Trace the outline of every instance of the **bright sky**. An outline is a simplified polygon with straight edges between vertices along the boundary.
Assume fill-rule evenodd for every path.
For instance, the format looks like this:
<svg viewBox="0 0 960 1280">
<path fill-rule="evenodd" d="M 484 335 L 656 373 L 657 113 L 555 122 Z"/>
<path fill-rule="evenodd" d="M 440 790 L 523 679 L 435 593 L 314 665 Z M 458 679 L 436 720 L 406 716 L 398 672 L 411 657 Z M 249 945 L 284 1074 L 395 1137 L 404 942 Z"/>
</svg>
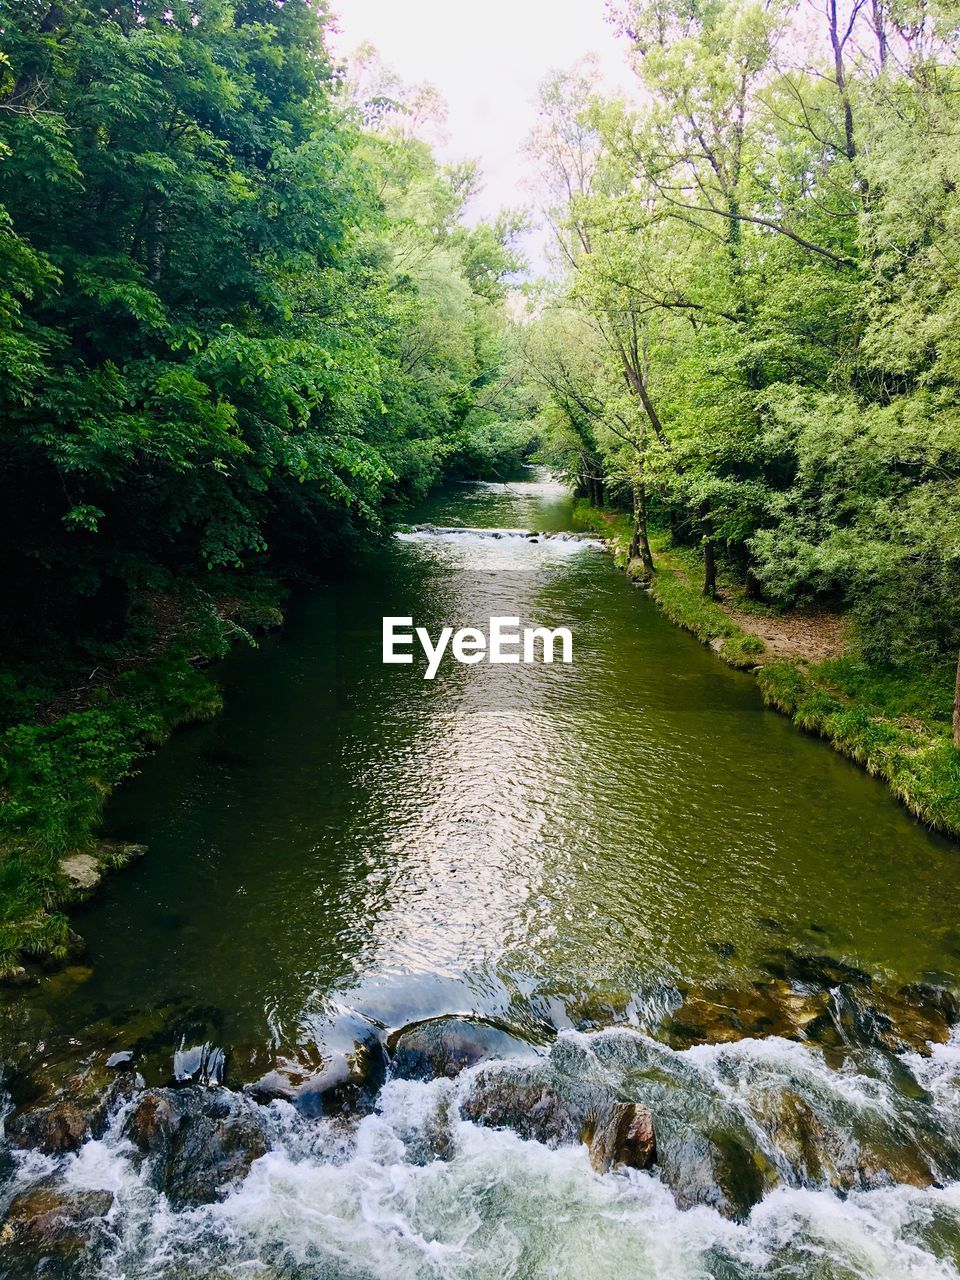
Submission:
<svg viewBox="0 0 960 1280">
<path fill-rule="evenodd" d="M 474 216 L 487 217 L 503 206 L 529 205 L 532 199 L 522 186 L 525 170 L 520 148 L 536 120 L 535 100 L 539 84 L 553 70 L 567 68 L 587 53 L 597 54 L 604 79 L 612 89 L 630 86 L 632 79 L 624 60 L 625 48 L 605 19 L 605 0 L 485 0 L 479 4 L 465 0 L 330 0 L 340 28 L 330 42 L 341 57 L 367 40 L 376 46 L 384 62 L 407 83 L 429 80 L 448 102 L 447 142 L 437 149 L 445 159 L 476 158 L 484 171 L 485 189 L 475 202 Z"/>
</svg>

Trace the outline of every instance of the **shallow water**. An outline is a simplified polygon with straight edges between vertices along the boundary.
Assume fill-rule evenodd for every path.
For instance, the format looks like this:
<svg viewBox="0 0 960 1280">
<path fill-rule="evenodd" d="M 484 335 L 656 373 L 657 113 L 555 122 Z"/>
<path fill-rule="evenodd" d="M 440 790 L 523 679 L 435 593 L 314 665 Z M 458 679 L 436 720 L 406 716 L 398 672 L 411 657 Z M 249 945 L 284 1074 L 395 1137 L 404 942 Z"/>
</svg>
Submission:
<svg viewBox="0 0 960 1280">
<path fill-rule="evenodd" d="M 167 1061 L 177 1034 L 212 1036 L 232 1054 L 231 1083 L 254 1077 L 271 1049 L 311 1062 L 370 1028 L 382 1033 L 427 1016 L 459 1011 L 499 1019 L 541 1045 L 609 1018 L 649 1032 L 685 986 L 762 980 L 787 952 L 829 953 L 893 986 L 922 979 L 956 987 L 960 950 L 957 847 L 926 832 L 875 781 L 762 705 L 753 677 L 734 672 L 665 619 L 590 540 L 546 536 L 576 529 L 569 495 L 539 473 L 506 484 L 458 486 L 416 513 L 424 526 L 352 564 L 340 582 L 297 598 L 283 630 L 221 664 L 225 713 L 176 736 L 111 803 L 108 833 L 149 845 L 145 859 L 111 881 L 77 920 L 91 956 L 17 1004 L 49 1055 L 70 1056 L 69 1041 L 115 1049 L 156 1033 L 155 1061 Z M 377 1111 L 349 1132 L 274 1103 L 275 1146 L 221 1205 L 172 1214 L 127 1159 L 118 1125 L 60 1166 L 66 1177 L 117 1192 L 101 1262 L 107 1275 L 241 1274 L 257 1259 L 269 1276 L 424 1277 L 957 1276 L 960 1194 L 944 1168 L 932 1189 L 892 1185 L 841 1197 L 792 1173 L 738 1224 L 703 1206 L 681 1211 L 657 1176 L 637 1172 L 597 1178 L 582 1147 L 555 1149 L 459 1121 L 451 1160 L 413 1159 L 409 1136 L 452 1084 L 391 1081 Z M 864 1104 L 955 1144 L 960 1049 L 941 1045 L 932 1058 L 828 1062 L 814 1046 L 745 1039 L 734 1045 L 668 1049 L 659 1069 L 720 1107 L 763 1115 L 762 1092 L 810 1091 L 840 1127 Z M 482 625 L 494 614 L 573 631 L 573 665 L 496 667 L 445 662 L 429 683 L 421 654 L 411 667 L 380 664 L 381 617 L 390 613 L 428 627 Z M 622 1085 L 636 1068 L 606 1065 Z"/>
</svg>

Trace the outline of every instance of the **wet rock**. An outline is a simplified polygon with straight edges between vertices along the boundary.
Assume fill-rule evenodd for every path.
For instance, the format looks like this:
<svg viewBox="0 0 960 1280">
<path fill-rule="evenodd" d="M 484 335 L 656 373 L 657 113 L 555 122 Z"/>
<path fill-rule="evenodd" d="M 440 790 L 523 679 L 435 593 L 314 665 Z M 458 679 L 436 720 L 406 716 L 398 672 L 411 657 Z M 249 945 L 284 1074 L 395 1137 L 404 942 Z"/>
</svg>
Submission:
<svg viewBox="0 0 960 1280">
<path fill-rule="evenodd" d="M 928 1057 L 931 1044 L 947 1043 L 954 1023 L 951 993 L 930 989 L 929 993 L 922 987 L 902 988 L 895 993 L 871 987 L 865 989 L 841 984 L 829 992 L 826 1015 L 808 1028 L 809 1037 L 826 1049 L 881 1049 L 893 1054 L 914 1051 Z"/>
<path fill-rule="evenodd" d="M 734 1051 L 727 1059 L 722 1050 L 703 1061 L 627 1029 L 595 1036 L 588 1049 L 606 1078 L 617 1080 L 633 1099 L 641 1097 L 656 1120 L 656 1159 L 662 1180 L 682 1208 L 706 1204 L 729 1218 L 742 1218 L 779 1180 L 773 1146 L 763 1141 L 740 1100 L 734 1101 L 725 1078 L 728 1072 L 739 1074 L 739 1059 Z"/>
<path fill-rule="evenodd" d="M 789 1039 L 806 1039 L 811 1026 L 826 1015 L 829 1003 L 829 993 L 796 990 L 786 979 L 737 987 L 694 988 L 687 992 L 682 1002 L 662 1028 L 663 1038 L 676 1047 L 707 1043 L 730 1043 L 745 1037 L 758 1038 L 777 1036 Z"/>
<path fill-rule="evenodd" d="M 461 1102 L 461 1112 L 466 1119 L 489 1127 L 510 1129 L 525 1139 L 538 1141 L 551 1146 L 570 1144 L 581 1141 L 588 1118 L 595 1114 L 610 1099 L 584 1085 L 570 1092 L 576 1096 L 565 1096 L 547 1071 L 522 1071 L 501 1066 L 482 1069 L 474 1079 L 466 1096 Z"/>
<path fill-rule="evenodd" d="M 317 1074 L 316 1070 L 305 1066 L 292 1060 L 281 1059 L 277 1064 L 253 1082 L 244 1086 L 244 1093 L 259 1103 L 267 1104 L 277 1099 L 293 1103 L 299 1090 L 310 1078 Z"/>
<path fill-rule="evenodd" d="M 253 1162 L 267 1152 L 268 1144 L 263 1120 L 256 1105 L 227 1090 L 188 1085 L 184 1088 L 151 1090 L 143 1095 L 127 1120 L 124 1133 L 147 1160 L 151 1184 L 165 1195 L 175 1209 L 218 1200 L 232 1184 L 245 1177 Z"/>
<path fill-rule="evenodd" d="M 392 1052 L 391 1071 L 394 1076 L 404 1079 L 428 1080 L 440 1077 L 453 1078 L 462 1070 L 484 1061 L 530 1054 L 533 1046 L 498 1025 L 481 1019 L 448 1017 L 424 1020 L 405 1027 L 387 1043 Z"/>
<path fill-rule="evenodd" d="M 930 1045 L 948 1042 L 953 1027 L 960 1021 L 960 1003 L 954 993 L 945 988 L 919 983 L 902 987 L 894 994 L 878 993 L 873 997 L 873 1008 L 883 1021 L 877 1028 L 877 1039 L 894 1053 L 914 1050 L 926 1056 L 930 1054 Z"/>
<path fill-rule="evenodd" d="M 58 1154 L 75 1150 L 90 1137 L 99 1137 L 103 1132 L 112 1113 L 142 1085 L 142 1080 L 134 1073 L 125 1071 L 117 1074 L 98 1064 L 88 1064 L 64 1080 L 59 1087 L 40 1094 L 19 1112 L 6 1127 L 12 1141 L 19 1146 L 36 1148 L 48 1154 Z"/>
<path fill-rule="evenodd" d="M 924 982 L 916 982 L 899 988 L 897 995 L 912 1007 L 923 1011 L 929 1016 L 935 1016 L 950 1028 L 960 1022 L 960 998 L 952 989 Z"/>
<path fill-rule="evenodd" d="M 619 1165 L 645 1169 L 654 1163 L 658 1154 L 652 1114 L 645 1106 L 617 1098 L 610 1089 L 599 1083 L 557 1071 L 552 1064 L 538 1063 L 527 1066 L 504 1064 L 479 1070 L 460 1104 L 461 1115 L 475 1123 L 495 1128 L 508 1128 L 522 1138 L 556 1146 L 585 1142 L 588 1146 L 591 1164 L 601 1174 Z"/>
<path fill-rule="evenodd" d="M 452 1159 L 456 1146 L 453 1123 L 455 1116 L 455 1110 L 449 1097 L 443 1097 L 434 1111 L 428 1117 L 421 1130 L 422 1138 L 431 1157 L 446 1160 Z M 416 1158 L 417 1152 L 408 1145 L 408 1154 Z"/>
<path fill-rule="evenodd" d="M 429 1100 L 419 1098 L 419 1105 L 411 1109 L 404 1121 L 395 1117 L 392 1124 L 393 1133 L 403 1142 L 406 1161 L 413 1165 L 426 1166 L 438 1159 L 444 1161 L 452 1159 L 457 1150 L 457 1134 L 456 1125 L 459 1115 L 452 1090 L 443 1089 L 431 1093 Z"/>
<path fill-rule="evenodd" d="M 844 984 L 860 987 L 869 987 L 873 984 L 871 975 L 858 967 L 826 955 L 812 954 L 786 948 L 765 966 L 773 975 L 784 977 L 816 989 L 825 990 Z"/>
<path fill-rule="evenodd" d="M 298 1110 L 305 1116 L 313 1117 L 371 1111 L 375 1105 L 376 1095 L 385 1078 L 385 1059 L 382 1047 L 377 1041 L 357 1042 L 351 1052 L 333 1052 L 321 1070 L 306 1080 L 296 1091 L 293 1101 Z"/>
<path fill-rule="evenodd" d="M 11 1128 L 11 1136 L 18 1145 L 37 1148 L 49 1154 L 56 1154 L 76 1150 L 91 1133 L 94 1127 L 90 1114 L 64 1098 L 47 1107 L 32 1109 L 18 1117 Z"/>
<path fill-rule="evenodd" d="M 839 1185 L 837 1170 L 842 1166 L 844 1155 L 842 1140 L 826 1129 L 809 1104 L 795 1092 L 785 1091 L 776 1097 L 774 1105 L 765 1120 L 765 1126 L 774 1142 L 801 1183 L 808 1186 Z"/>
<path fill-rule="evenodd" d="M 51 1180 L 36 1185 L 16 1195 L 9 1207 L 0 1232 L 0 1260 L 3 1264 L 3 1275 L 11 1277 L 57 1274 L 59 1264 L 77 1262 L 86 1249 L 96 1223 L 106 1215 L 114 1201 L 110 1191 L 76 1189 L 58 1185 Z"/>
<path fill-rule="evenodd" d="M 768 981 L 742 985 L 688 988 L 680 1004 L 660 1028 L 663 1038 L 675 1048 L 704 1043 L 728 1043 L 744 1037 L 778 1036 L 816 1043 L 838 1061 L 852 1048 L 881 1048 L 896 1054 L 911 1049 L 928 1055 L 930 1043 L 945 1043 L 960 1016 L 960 1001 L 946 988 L 917 983 L 892 992 L 879 988 L 865 971 L 830 957 L 787 951 L 763 967 L 777 975 Z"/>
<path fill-rule="evenodd" d="M 776 1183 L 776 1175 L 766 1158 L 749 1140 L 735 1133 L 721 1130 L 705 1133 L 692 1130 L 670 1134 L 658 1144 L 658 1161 L 662 1179 L 673 1192 L 678 1207 L 685 1209 L 698 1205 L 708 1205 L 726 1217 L 741 1221 L 761 1199 L 768 1188 Z"/>
<path fill-rule="evenodd" d="M 597 1173 L 605 1173 L 619 1164 L 639 1169 L 648 1168 L 656 1162 L 657 1150 L 653 1118 L 648 1108 L 633 1102 L 612 1102 L 604 1107 L 588 1121 L 583 1137 L 588 1141 L 591 1165 Z"/>
<path fill-rule="evenodd" d="M 125 1128 L 126 1135 L 142 1153 L 147 1154 L 157 1151 L 166 1142 L 174 1136 L 181 1123 L 182 1115 L 169 1094 L 153 1090 L 142 1097 L 128 1119 Z"/>
<path fill-rule="evenodd" d="M 208 1042 L 188 1047 L 182 1039 L 180 1046 L 174 1053 L 173 1076 L 173 1083 L 178 1086 L 190 1084 L 200 1084 L 210 1086 L 218 1086 L 224 1082 L 226 1058 L 224 1050 Z"/>
<path fill-rule="evenodd" d="M 938 1185 L 938 1180 L 927 1157 L 915 1144 L 892 1141 L 882 1142 L 860 1150 L 854 1170 L 841 1169 L 835 1183 L 841 1190 L 863 1189 L 872 1190 L 904 1184 L 922 1188 Z"/>
<path fill-rule="evenodd" d="M 829 1187 L 838 1191 L 871 1190 L 902 1183 L 924 1188 L 937 1182 L 933 1160 L 934 1152 L 949 1160 L 949 1151 L 932 1127 L 925 1131 L 922 1146 L 908 1129 L 883 1109 L 862 1108 L 855 1113 L 838 1114 L 835 1110 L 821 1114 L 822 1103 L 814 1103 L 790 1089 L 768 1097 L 761 1122 L 789 1167 L 789 1179 L 808 1187 Z"/>
</svg>

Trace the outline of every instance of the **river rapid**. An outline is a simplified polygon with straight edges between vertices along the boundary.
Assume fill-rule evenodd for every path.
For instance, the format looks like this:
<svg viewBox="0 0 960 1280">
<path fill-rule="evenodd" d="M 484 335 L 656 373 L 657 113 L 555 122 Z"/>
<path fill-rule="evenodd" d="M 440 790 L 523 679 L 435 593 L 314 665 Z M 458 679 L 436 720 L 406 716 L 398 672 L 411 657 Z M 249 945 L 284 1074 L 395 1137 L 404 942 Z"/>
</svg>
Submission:
<svg viewBox="0 0 960 1280">
<path fill-rule="evenodd" d="M 576 523 L 569 493 L 532 468 L 508 483 L 459 485 L 425 503 L 415 526 L 295 601 L 285 628 L 220 665 L 224 714 L 178 734 L 110 804 L 108 835 L 148 845 L 148 855 L 104 886 L 75 920 L 88 954 L 0 1007 L 9 1135 L 0 1158 L 0 1275 L 269 1277 L 286 1280 L 622 1280 L 960 1277 L 959 850 L 915 823 L 877 782 L 764 706 L 754 683 L 668 623 Z M 494 614 L 572 631 L 573 664 L 499 666 L 444 663 L 429 682 L 422 653 L 410 667 L 381 664 L 381 618 L 406 615 L 429 630 L 487 625 Z M 647 1107 L 653 1120 L 657 1156 L 624 1137 Z"/>
</svg>

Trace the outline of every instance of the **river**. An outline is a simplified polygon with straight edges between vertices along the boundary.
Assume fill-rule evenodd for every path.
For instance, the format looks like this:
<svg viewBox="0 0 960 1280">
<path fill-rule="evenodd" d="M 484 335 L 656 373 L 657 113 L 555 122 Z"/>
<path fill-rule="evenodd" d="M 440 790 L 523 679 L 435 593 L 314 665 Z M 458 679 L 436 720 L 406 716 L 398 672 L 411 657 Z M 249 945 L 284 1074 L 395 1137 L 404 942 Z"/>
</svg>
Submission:
<svg viewBox="0 0 960 1280">
<path fill-rule="evenodd" d="M 593 1172 L 583 1143 L 545 1144 L 462 1118 L 456 1109 L 477 1069 L 453 1080 L 385 1080 L 368 1114 L 315 1118 L 282 1101 L 269 1105 L 269 1148 L 220 1201 L 175 1209 L 132 1155 L 121 1115 L 69 1155 L 10 1154 L 5 1195 L 43 1177 L 114 1195 L 79 1275 L 318 1277 L 565 1278 L 954 1277 L 960 1269 L 960 1039 L 897 1032 L 898 1019 L 933 992 L 951 1022 L 960 956 L 958 849 L 915 823 L 879 783 L 763 705 L 755 683 L 669 623 L 576 526 L 570 494 L 538 470 L 510 481 L 447 488 L 416 512 L 419 528 L 355 559 L 336 582 L 297 596 L 284 628 L 220 664 L 226 709 L 216 720 L 179 732 L 110 803 L 106 834 L 148 845 L 147 857 L 108 883 L 76 919 L 90 956 L 12 1000 L 5 1012 L 13 1081 L 30 1076 L 24 1057 L 59 1063 L 131 1049 L 148 1086 L 166 1082 L 176 1047 L 208 1041 L 227 1053 L 227 1084 L 236 1088 L 290 1062 L 309 1072 L 357 1043 L 388 1043 L 411 1022 L 452 1014 L 486 1018 L 527 1046 L 534 1064 L 650 1105 L 665 1155 L 662 1169 Z M 405 615 L 432 632 L 516 614 L 523 625 L 568 626 L 575 651 L 571 665 L 464 666 L 447 659 L 427 682 L 422 657 L 409 667 L 381 664 L 381 618 Z M 738 1211 L 712 1190 L 725 1184 L 711 1145 L 746 1152 L 757 1191 Z M 783 1119 L 784 1099 L 810 1119 L 802 1136 Z M 442 1150 L 425 1138 L 446 1117 Z"/>
</svg>

